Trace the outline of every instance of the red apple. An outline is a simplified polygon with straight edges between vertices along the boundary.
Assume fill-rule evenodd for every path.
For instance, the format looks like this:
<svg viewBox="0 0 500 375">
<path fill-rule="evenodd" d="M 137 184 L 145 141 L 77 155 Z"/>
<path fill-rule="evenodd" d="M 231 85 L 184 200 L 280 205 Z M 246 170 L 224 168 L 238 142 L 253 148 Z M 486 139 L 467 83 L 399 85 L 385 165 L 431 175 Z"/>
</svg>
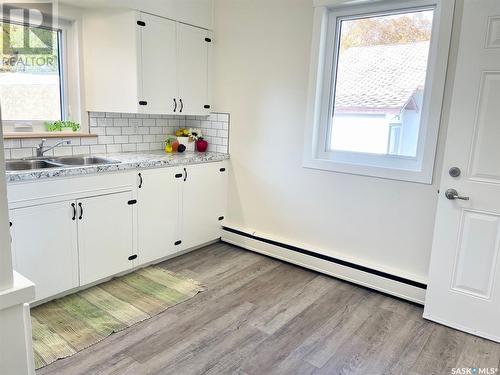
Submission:
<svg viewBox="0 0 500 375">
<path fill-rule="evenodd" d="M 204 140 L 197 140 L 196 143 L 196 148 L 198 152 L 206 152 L 208 146 L 208 142 Z"/>
</svg>

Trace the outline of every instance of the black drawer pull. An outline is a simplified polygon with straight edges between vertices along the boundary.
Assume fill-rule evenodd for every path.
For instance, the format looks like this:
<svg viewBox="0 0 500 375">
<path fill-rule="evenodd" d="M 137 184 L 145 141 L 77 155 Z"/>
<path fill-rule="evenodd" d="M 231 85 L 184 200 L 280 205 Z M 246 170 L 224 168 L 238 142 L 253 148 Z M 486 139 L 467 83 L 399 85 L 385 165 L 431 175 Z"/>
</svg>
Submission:
<svg viewBox="0 0 500 375">
<path fill-rule="evenodd" d="M 137 258 L 138 257 L 137 254 L 135 254 L 133 255 L 128 257 L 128 260 L 131 261 Z"/>
<path fill-rule="evenodd" d="M 182 242 L 183 241 L 179 240 L 175 242 L 174 245 L 177 246 L 181 244 Z"/>
<path fill-rule="evenodd" d="M 224 216 L 221 216 L 217 219 L 220 221 L 224 220 Z"/>
<path fill-rule="evenodd" d="M 227 170 L 224 168 L 220 168 L 219 170 L 220 172 L 224 172 Z"/>
<path fill-rule="evenodd" d="M 143 21 L 137 21 L 137 25 L 142 26 L 146 26 L 146 23 Z"/>
<path fill-rule="evenodd" d="M 71 207 L 73 208 L 73 215 L 72 219 L 73 221 L 77 219 L 76 218 L 77 212 L 75 203 L 71 203 Z"/>
<path fill-rule="evenodd" d="M 80 203 L 78 203 L 79 208 L 80 206 L 80 213 L 79 220 L 82 220 L 84 211 L 83 212 L 83 207 L 81 201 Z"/>
<path fill-rule="evenodd" d="M 175 174 L 175 178 L 182 178 L 183 176 L 183 174 L 181 173 L 177 173 L 179 174 Z"/>
<path fill-rule="evenodd" d="M 146 106 L 147 105 L 147 101 L 139 101 L 139 105 Z"/>
<path fill-rule="evenodd" d="M 137 200 L 133 199 L 135 200 L 130 200 L 128 201 L 128 205 L 135 205 L 137 202 Z"/>
<path fill-rule="evenodd" d="M 138 188 L 142 188 L 143 181 L 142 174 L 140 173 L 138 173 L 139 179 L 140 177 L 140 182 Z"/>
<path fill-rule="evenodd" d="M 209 105 L 204 105 L 205 110 L 206 109 L 210 109 L 211 106 Z"/>
</svg>

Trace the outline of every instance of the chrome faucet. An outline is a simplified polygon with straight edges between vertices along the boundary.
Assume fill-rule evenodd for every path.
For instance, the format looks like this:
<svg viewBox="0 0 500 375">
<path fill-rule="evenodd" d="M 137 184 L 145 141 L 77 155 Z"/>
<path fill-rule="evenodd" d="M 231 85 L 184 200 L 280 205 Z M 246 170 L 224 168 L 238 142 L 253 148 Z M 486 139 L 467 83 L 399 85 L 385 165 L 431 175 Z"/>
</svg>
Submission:
<svg viewBox="0 0 500 375">
<path fill-rule="evenodd" d="M 55 145 L 51 147 L 44 149 L 44 144 L 47 140 L 43 138 L 41 142 L 36 149 L 36 156 L 39 157 L 43 157 L 45 152 L 47 152 L 55 148 L 55 147 L 59 146 L 63 144 L 71 144 L 71 140 L 66 140 L 59 142 Z"/>
</svg>

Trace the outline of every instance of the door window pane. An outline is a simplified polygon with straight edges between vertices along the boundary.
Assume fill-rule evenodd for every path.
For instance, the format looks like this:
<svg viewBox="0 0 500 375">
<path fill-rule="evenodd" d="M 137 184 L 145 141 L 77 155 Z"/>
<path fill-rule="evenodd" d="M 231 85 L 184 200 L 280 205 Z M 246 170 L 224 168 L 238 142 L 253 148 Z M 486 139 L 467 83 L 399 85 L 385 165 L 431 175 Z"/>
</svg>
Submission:
<svg viewBox="0 0 500 375">
<path fill-rule="evenodd" d="M 340 34 L 338 46 L 336 80 L 334 92 L 333 118 L 330 130 L 330 150 L 377 154 L 386 154 L 415 157 L 417 153 L 418 139 L 419 135 L 434 11 L 429 9 L 341 20 L 339 27 Z"/>
</svg>

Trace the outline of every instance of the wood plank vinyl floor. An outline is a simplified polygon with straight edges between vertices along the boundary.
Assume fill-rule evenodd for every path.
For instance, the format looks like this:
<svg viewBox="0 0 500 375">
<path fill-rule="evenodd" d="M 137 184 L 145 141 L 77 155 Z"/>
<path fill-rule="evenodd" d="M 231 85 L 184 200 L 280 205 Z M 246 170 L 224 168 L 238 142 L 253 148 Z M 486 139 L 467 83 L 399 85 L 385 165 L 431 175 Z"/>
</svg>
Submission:
<svg viewBox="0 0 500 375">
<path fill-rule="evenodd" d="M 59 361 L 39 370 L 36 374 L 134 374 L 245 374 L 249 375 L 280 374 L 423 374 L 450 374 L 453 367 L 500 367 L 500 345 L 424 320 L 421 307 L 311 271 L 222 243 L 218 243 L 162 263 L 162 267 L 196 278 L 209 287 L 207 291 L 155 317 L 109 337 L 103 341 L 69 358 Z"/>
</svg>

